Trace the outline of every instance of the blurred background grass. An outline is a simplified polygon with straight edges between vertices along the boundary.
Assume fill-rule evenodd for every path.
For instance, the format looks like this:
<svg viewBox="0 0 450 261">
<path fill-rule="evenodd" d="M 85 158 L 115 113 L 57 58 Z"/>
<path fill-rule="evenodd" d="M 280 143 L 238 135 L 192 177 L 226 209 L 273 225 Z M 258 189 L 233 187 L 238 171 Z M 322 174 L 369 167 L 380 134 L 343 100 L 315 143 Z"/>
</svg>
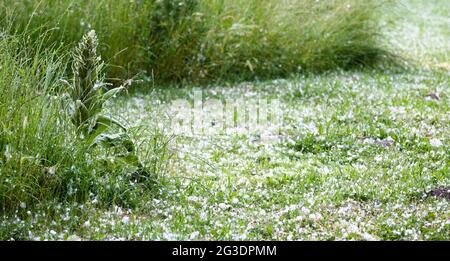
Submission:
<svg viewBox="0 0 450 261">
<path fill-rule="evenodd" d="M 99 51 L 109 64 L 108 74 L 110 78 L 130 78 L 140 73 L 161 82 L 178 82 L 182 81 L 205 82 L 218 79 L 231 80 L 243 80 L 280 77 L 304 71 L 316 71 L 374 65 L 387 54 L 383 51 L 378 25 L 379 12 L 387 10 L 380 1 L 338 0 L 329 1 L 299 0 L 147 0 L 124 1 L 104 0 L 95 1 L 53 0 L 38 0 L 24 1 L 2 0 L 0 4 L 1 26 L 13 28 L 14 32 L 32 32 L 29 36 L 34 39 L 39 39 L 44 32 L 47 36 L 46 46 L 70 48 L 90 29 L 95 29 L 102 44 Z"/>
</svg>

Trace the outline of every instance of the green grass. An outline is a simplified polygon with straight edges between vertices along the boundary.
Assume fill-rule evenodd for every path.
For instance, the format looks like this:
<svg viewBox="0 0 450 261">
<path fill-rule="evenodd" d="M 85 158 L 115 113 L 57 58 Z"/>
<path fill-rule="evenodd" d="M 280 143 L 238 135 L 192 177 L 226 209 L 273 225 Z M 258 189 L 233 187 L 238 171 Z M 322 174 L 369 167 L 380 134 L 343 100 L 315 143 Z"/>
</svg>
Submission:
<svg viewBox="0 0 450 261">
<path fill-rule="evenodd" d="M 155 128 L 152 133 L 142 137 L 139 127 L 130 127 L 128 135 L 136 144 L 134 152 L 140 163 L 139 169 L 117 157 L 113 148 L 88 146 L 81 142 L 71 121 L 64 97 L 66 91 L 61 81 L 65 76 L 68 59 L 68 54 L 63 56 L 59 50 L 52 51 L 43 47 L 43 41 L 32 42 L 26 35 L 11 35 L 4 31 L 0 40 L 0 152 L 0 210 L 4 219 L 15 213 L 26 216 L 26 211 L 48 201 L 77 203 L 95 199 L 100 206 L 118 205 L 132 208 L 158 186 L 158 175 L 164 168 L 164 158 L 170 156 L 166 148 L 167 138 Z M 3 240 L 10 238 L 9 230 L 10 224 L 6 224 L 2 221 L 0 236 Z"/>
<path fill-rule="evenodd" d="M 58 77 L 62 77 L 63 59 L 58 60 L 55 53 L 40 50 L 39 43 L 35 44 L 36 55 L 29 54 L 23 49 L 24 45 L 33 44 L 25 41 L 18 37 L 7 36 L 0 39 L 1 50 L 0 57 L 0 84 L 1 88 L 0 101 L 0 113 L 1 125 L 0 148 L 2 152 L 0 159 L 2 180 L 1 185 L 1 209 L 18 206 L 20 202 L 27 203 L 32 199 L 39 200 L 46 195 L 52 195 L 58 179 L 53 179 L 45 171 L 54 166 L 66 163 L 72 151 L 64 146 L 68 143 L 65 139 L 66 127 L 59 123 L 59 103 L 53 100 L 51 93 L 55 90 L 55 83 Z M 37 188 L 42 184 L 42 190 Z"/>
<path fill-rule="evenodd" d="M 133 171 L 114 161 L 113 155 L 101 150 L 88 153 L 73 142 L 69 124 L 49 124 L 59 122 L 59 103 L 40 94 L 41 89 L 59 93 L 58 78 L 65 78 L 66 59 L 39 48 L 23 48 L 36 41 L 26 41 L 18 36 L 0 39 L 0 121 L 3 126 L 0 138 L 0 185 L 4 214 L 0 222 L 0 239 L 63 240 L 358 240 L 448 240 L 450 233 L 450 202 L 444 198 L 431 197 L 429 191 L 441 187 L 450 187 L 449 77 L 448 62 L 449 41 L 447 17 L 450 11 L 448 1 L 441 0 L 427 1 L 402 1 L 394 16 L 387 14 L 382 17 L 383 30 L 379 33 L 389 41 L 388 51 L 405 58 L 412 66 L 401 68 L 338 70 L 317 74 L 313 73 L 297 74 L 284 79 L 236 83 L 232 81 L 203 89 L 205 99 L 235 99 L 257 96 L 280 100 L 284 124 L 280 129 L 274 127 L 263 130 L 279 139 L 269 142 L 259 139 L 257 130 L 249 135 L 171 136 L 169 123 L 177 109 L 171 102 L 178 99 L 190 99 L 195 84 L 186 84 L 181 88 L 144 82 L 134 90 L 106 104 L 104 112 L 126 122 L 148 172 L 157 174 L 143 183 L 134 181 Z M 227 50 L 233 57 L 227 57 L 219 68 L 245 68 L 245 63 L 227 67 L 234 61 L 246 62 L 248 54 L 258 53 L 263 57 L 271 57 L 263 47 L 249 38 L 243 43 L 251 43 L 240 51 Z M 246 18 L 241 11 L 252 5 L 253 1 L 247 1 L 234 10 L 228 0 L 223 7 L 239 21 L 260 23 L 266 15 L 262 9 L 254 8 Z M 44 175 L 55 165 L 57 182 L 44 187 L 33 180 Z M 37 156 L 52 160 L 47 163 L 28 161 L 27 155 Z M 379 145 L 386 138 L 394 140 L 391 146 Z M 429 93 L 439 93 L 440 101 L 428 98 Z M 261 71 L 278 72 L 270 66 Z M 227 74 L 226 70 L 213 75 Z M 25 102 L 34 97 L 33 103 Z"/>
<path fill-rule="evenodd" d="M 380 3 L 376 1 L 339 0 L 333 1 L 296 0 L 286 1 L 268 0 L 264 1 L 254 0 L 178 0 L 117 2 L 109 0 L 93 1 L 76 1 L 70 0 L 34 1 L 3 1 L 0 5 L 2 23 L 12 24 L 17 31 L 36 31 L 31 37 L 38 40 L 43 31 L 49 35 L 47 43 L 65 48 L 72 46 L 89 30 L 95 29 L 101 43 L 100 53 L 109 64 L 109 76 L 122 78 L 133 77 L 137 74 L 153 78 L 160 82 L 180 82 L 191 81 L 208 83 L 212 80 L 227 80 L 266 79 L 286 76 L 305 71 L 316 71 L 374 65 L 385 59 L 387 54 L 383 49 L 383 40 L 379 34 L 379 14 L 389 9 L 390 3 Z"/>
<path fill-rule="evenodd" d="M 263 96 L 282 99 L 286 125 L 281 129 L 280 142 L 271 143 L 255 140 L 253 136 L 220 136 L 178 137 L 173 148 L 179 152 L 170 172 L 165 189 L 151 202 L 147 202 L 143 216 L 134 224 L 119 224 L 120 229 L 106 229 L 106 233 L 92 233 L 86 237 L 100 239 L 112 236 L 132 239 L 137 235 L 137 239 L 188 239 L 311 240 L 447 240 L 450 230 L 448 220 L 450 203 L 446 199 L 429 197 L 427 193 L 436 187 L 448 187 L 450 183 L 449 168 L 449 132 L 446 126 L 450 123 L 448 93 L 449 78 L 447 72 L 415 70 L 398 73 L 388 73 L 370 70 L 362 72 L 337 72 L 319 76 L 313 75 L 275 81 L 242 84 L 234 87 L 212 87 L 204 90 L 205 99 L 221 97 L 232 99 L 241 97 L 247 93 L 257 93 Z M 131 119 L 140 114 L 139 120 L 152 126 L 164 121 L 162 116 L 153 124 L 154 114 L 145 115 L 144 111 L 172 111 L 165 106 L 172 100 L 185 97 L 189 90 L 164 89 L 154 93 L 137 95 L 133 100 L 123 99 L 113 108 Z M 389 147 L 380 146 L 376 142 L 391 136 L 395 143 Z M 442 96 L 440 101 L 426 99 L 426 94 L 438 91 Z M 431 142 L 435 139 L 442 141 L 442 146 L 434 147 Z M 278 129 L 269 129 L 275 136 Z M 137 99 L 141 107 L 135 107 Z"/>
</svg>

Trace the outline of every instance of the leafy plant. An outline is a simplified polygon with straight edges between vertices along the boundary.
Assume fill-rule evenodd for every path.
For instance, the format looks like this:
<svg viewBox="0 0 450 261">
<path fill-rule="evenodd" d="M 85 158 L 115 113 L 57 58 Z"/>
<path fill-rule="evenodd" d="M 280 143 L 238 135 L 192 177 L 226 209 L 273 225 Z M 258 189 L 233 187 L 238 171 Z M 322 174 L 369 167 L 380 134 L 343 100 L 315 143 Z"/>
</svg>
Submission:
<svg viewBox="0 0 450 261">
<path fill-rule="evenodd" d="M 127 127 L 111 117 L 106 117 L 105 102 L 125 87 L 109 90 L 105 87 L 112 88 L 102 83 L 104 79 L 103 64 L 96 51 L 98 43 L 94 31 L 86 34 L 73 52 L 51 49 L 45 44 L 48 36 L 44 34 L 36 40 L 27 32 L 20 34 L 14 33 L 15 28 L 1 28 L 0 33 L 0 211 L 0 238 L 28 239 L 28 227 L 11 223 L 28 216 L 27 212 L 35 210 L 40 204 L 83 203 L 93 200 L 98 200 L 97 207 L 116 205 L 127 207 L 134 207 L 146 196 L 151 197 L 154 189 L 158 185 L 155 181 L 158 174 L 163 172 L 169 150 L 161 143 L 166 137 L 161 133 L 144 133 L 139 129 Z M 73 68 L 73 77 L 67 78 L 67 68 Z M 62 88 L 61 79 L 69 79 L 65 81 L 66 88 Z M 143 144 L 143 140 L 149 139 L 156 142 Z"/>
</svg>

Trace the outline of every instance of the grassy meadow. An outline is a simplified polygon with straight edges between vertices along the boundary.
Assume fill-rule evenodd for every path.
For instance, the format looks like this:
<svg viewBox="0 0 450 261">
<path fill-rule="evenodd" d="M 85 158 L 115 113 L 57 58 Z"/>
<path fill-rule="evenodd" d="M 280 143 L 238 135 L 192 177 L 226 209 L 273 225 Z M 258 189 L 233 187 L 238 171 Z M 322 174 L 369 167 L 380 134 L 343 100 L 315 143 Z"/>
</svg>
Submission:
<svg viewBox="0 0 450 261">
<path fill-rule="evenodd" d="M 351 0 L 318 1 L 308 0 L 187 0 L 85 1 L 63 0 L 20 1 L 0 0 L 0 239 L 7 240 L 450 240 L 450 113 L 450 67 L 449 2 L 442 0 L 365 1 Z M 175 101 L 186 100 L 192 105 L 194 90 L 201 90 L 204 102 L 215 100 L 223 101 L 255 98 L 280 101 L 279 125 L 230 134 L 220 128 L 218 135 L 194 135 L 174 134 L 173 121 L 183 110 Z M 220 110 L 207 111 L 213 125 L 223 117 Z"/>
</svg>

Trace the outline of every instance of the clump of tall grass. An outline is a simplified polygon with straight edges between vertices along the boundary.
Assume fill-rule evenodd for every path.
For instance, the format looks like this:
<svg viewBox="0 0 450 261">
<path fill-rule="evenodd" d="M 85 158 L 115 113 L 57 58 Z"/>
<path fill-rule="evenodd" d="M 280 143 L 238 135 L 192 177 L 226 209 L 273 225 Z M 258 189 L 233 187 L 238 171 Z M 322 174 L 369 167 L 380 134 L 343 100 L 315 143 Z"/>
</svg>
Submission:
<svg viewBox="0 0 450 261">
<path fill-rule="evenodd" d="M 37 203 L 49 200 L 55 201 L 82 202 L 93 200 L 100 205 L 119 204 L 129 206 L 136 205 L 151 188 L 153 175 L 159 173 L 167 151 L 164 146 L 154 150 L 151 146 L 141 147 L 123 140 L 121 136 L 115 136 L 110 127 L 112 120 L 101 115 L 101 105 L 119 89 L 104 93 L 100 92 L 101 82 L 101 62 L 95 52 L 96 38 L 92 32 L 85 37 L 75 52 L 79 57 L 74 59 L 73 78 L 70 97 L 76 106 L 69 110 L 65 93 L 68 87 L 64 87 L 60 79 L 66 79 L 66 72 L 69 65 L 70 53 L 59 50 L 50 50 L 43 47 L 43 40 L 39 41 L 32 40 L 27 34 L 12 34 L 4 29 L 0 34 L 0 212 L 5 213 L 23 208 L 30 209 Z M 161 133 L 148 137 L 158 143 L 165 137 Z M 140 136 L 134 129 L 126 133 L 128 138 Z M 118 137 L 122 143 L 109 146 L 101 146 L 104 142 L 117 143 Z M 97 141 L 99 146 L 92 146 L 93 142 L 88 142 L 88 136 Z M 106 128 L 97 126 L 102 123 Z"/>
<path fill-rule="evenodd" d="M 24 42 L 24 37 L 18 36 L 12 36 L 3 31 L 0 40 L 0 109 L 0 207 L 7 208 L 18 206 L 20 202 L 27 203 L 32 199 L 39 200 L 53 188 L 58 187 L 59 179 L 54 176 L 57 169 L 61 164 L 66 164 L 68 160 L 67 155 L 71 155 L 72 151 L 67 149 L 67 138 L 65 126 L 60 121 L 60 108 L 58 103 L 51 94 L 56 87 L 55 81 L 63 75 L 64 59 L 58 59 L 54 51 L 45 51 L 40 48 L 38 43 Z M 33 47 L 35 53 L 31 55 L 25 46 Z"/>
<path fill-rule="evenodd" d="M 387 9 L 378 1 L 340 0 L 326 1 L 304 0 L 226 0 L 164 0 L 124 1 L 104 0 L 100 1 L 46 0 L 19 1 L 5 0 L 0 5 L 1 15 L 12 19 L 4 19 L 4 24 L 11 20 L 17 31 L 44 27 L 50 35 L 49 42 L 53 45 L 73 46 L 84 33 L 92 29 L 96 30 L 102 44 L 98 50 L 109 64 L 108 73 L 109 77 L 130 77 L 142 71 L 160 81 L 176 81 L 185 80 L 204 81 L 214 79 L 243 79 L 279 77 L 303 71 L 318 71 L 367 65 L 373 65 L 385 57 L 379 33 L 378 20 L 379 12 Z M 33 36 L 36 40 L 42 30 L 38 30 Z"/>
</svg>

